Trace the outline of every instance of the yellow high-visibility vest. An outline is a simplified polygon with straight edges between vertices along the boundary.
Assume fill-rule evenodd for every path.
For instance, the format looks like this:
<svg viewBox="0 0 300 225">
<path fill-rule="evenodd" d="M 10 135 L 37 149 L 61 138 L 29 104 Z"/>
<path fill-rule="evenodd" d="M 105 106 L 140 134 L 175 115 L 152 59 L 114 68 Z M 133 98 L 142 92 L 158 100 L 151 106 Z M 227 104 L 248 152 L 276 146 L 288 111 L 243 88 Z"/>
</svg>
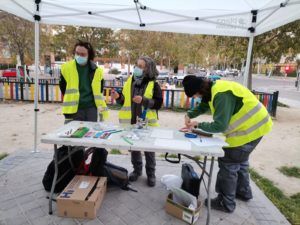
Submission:
<svg viewBox="0 0 300 225">
<path fill-rule="evenodd" d="M 61 70 L 62 75 L 66 81 L 66 90 L 64 96 L 63 101 L 62 114 L 73 114 L 78 111 L 78 107 L 80 95 L 79 90 L 79 76 L 77 71 L 76 64 L 75 60 L 72 60 L 62 65 Z M 98 67 L 95 71 L 91 86 L 92 86 L 92 90 L 96 107 L 97 107 L 99 114 L 104 119 L 108 119 L 109 115 L 108 109 L 103 95 L 101 92 L 101 81 L 103 78 L 103 70 Z"/>
<path fill-rule="evenodd" d="M 125 83 L 123 87 L 122 93 L 124 97 L 124 103 L 122 107 L 119 112 L 119 122 L 122 124 L 131 124 L 131 119 L 132 115 L 131 110 L 131 91 L 132 81 L 132 77 L 131 75 Z M 157 113 L 155 110 L 147 109 L 146 117 L 148 121 L 149 126 L 159 126 L 158 121 Z M 148 84 L 144 94 L 144 98 L 145 97 L 152 100 L 153 96 L 154 81 L 150 81 Z"/>
<path fill-rule="evenodd" d="M 212 95 L 211 100 L 209 104 L 212 114 L 214 114 L 215 110 L 213 105 L 214 97 L 219 93 L 228 91 L 232 91 L 233 95 L 237 96 L 242 98 L 243 105 L 241 109 L 235 114 L 231 118 L 228 127 L 224 133 L 226 137 L 226 141 L 229 145 L 229 147 L 234 147 L 241 146 L 257 139 L 270 132 L 272 128 L 273 122 L 266 109 L 258 100 L 248 89 L 241 85 L 235 82 L 219 80 L 212 86 Z"/>
</svg>

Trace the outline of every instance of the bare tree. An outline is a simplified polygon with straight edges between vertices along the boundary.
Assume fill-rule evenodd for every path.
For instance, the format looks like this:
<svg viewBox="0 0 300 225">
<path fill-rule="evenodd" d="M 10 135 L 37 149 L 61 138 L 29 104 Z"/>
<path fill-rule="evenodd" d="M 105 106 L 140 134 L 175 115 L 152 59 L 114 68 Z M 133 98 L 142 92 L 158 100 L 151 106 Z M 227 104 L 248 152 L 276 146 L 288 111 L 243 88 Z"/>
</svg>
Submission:
<svg viewBox="0 0 300 225">
<path fill-rule="evenodd" d="M 10 14 L 4 12 L 0 12 L 0 41 L 1 41 L 7 44 L 12 54 L 20 56 L 21 64 L 25 64 L 25 55 L 32 59 L 34 51 L 34 36 L 33 23 L 14 16 Z"/>
</svg>

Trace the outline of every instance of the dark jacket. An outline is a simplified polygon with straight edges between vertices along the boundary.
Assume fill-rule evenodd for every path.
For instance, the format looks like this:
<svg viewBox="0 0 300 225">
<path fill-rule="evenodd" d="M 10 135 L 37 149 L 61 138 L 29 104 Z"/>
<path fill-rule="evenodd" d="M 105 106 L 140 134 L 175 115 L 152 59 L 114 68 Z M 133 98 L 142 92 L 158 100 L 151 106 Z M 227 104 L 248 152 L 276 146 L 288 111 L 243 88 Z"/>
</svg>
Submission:
<svg viewBox="0 0 300 225">
<path fill-rule="evenodd" d="M 132 80 L 131 91 L 131 111 L 132 113 L 131 124 L 135 124 L 137 116 L 141 117 L 142 111 L 142 107 L 147 108 L 158 111 L 161 107 L 163 102 L 162 92 L 160 87 L 158 83 L 156 82 L 154 83 L 153 94 L 153 98 L 151 99 L 144 97 L 144 93 L 148 84 L 150 80 L 147 78 L 143 78 L 142 82 L 138 81 L 135 81 L 133 76 Z M 138 95 L 143 96 L 142 104 L 137 104 L 132 101 L 132 98 Z M 124 105 L 124 96 L 121 92 L 117 92 L 120 94 L 120 97 L 116 100 L 118 104 Z"/>
</svg>

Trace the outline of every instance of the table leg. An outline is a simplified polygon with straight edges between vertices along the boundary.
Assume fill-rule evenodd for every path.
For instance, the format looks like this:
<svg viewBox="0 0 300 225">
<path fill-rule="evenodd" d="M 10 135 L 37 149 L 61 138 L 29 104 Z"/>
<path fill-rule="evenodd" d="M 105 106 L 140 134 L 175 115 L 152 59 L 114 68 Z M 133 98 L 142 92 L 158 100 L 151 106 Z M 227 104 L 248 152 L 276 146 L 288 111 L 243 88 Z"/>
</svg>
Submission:
<svg viewBox="0 0 300 225">
<path fill-rule="evenodd" d="M 68 159 L 71 166 L 73 172 L 75 172 L 75 167 L 72 161 L 72 146 L 68 146 Z M 75 146 L 74 148 L 76 148 Z"/>
<path fill-rule="evenodd" d="M 204 183 L 201 181 L 205 178 L 204 177 L 206 170 L 207 160 L 207 156 L 205 156 L 203 162 L 203 166 L 201 167 L 202 166 L 198 164 L 200 168 L 201 170 L 202 168 L 202 171 L 200 177 L 200 183 L 199 192 L 200 194 L 201 188 L 201 183 Z"/>
<path fill-rule="evenodd" d="M 211 201 L 210 192 L 211 182 L 213 170 L 214 161 L 214 157 L 211 158 L 210 172 L 209 170 L 208 180 L 207 197 L 207 216 L 206 225 L 209 225 L 210 221 L 211 207 Z"/>
<path fill-rule="evenodd" d="M 58 173 L 58 160 L 57 155 L 58 153 L 57 146 L 55 143 L 54 148 L 54 165 L 55 169 L 54 178 L 53 178 L 51 190 L 49 198 L 49 214 L 51 215 L 53 213 L 52 210 L 52 204 L 54 189 L 56 184 Z"/>
</svg>

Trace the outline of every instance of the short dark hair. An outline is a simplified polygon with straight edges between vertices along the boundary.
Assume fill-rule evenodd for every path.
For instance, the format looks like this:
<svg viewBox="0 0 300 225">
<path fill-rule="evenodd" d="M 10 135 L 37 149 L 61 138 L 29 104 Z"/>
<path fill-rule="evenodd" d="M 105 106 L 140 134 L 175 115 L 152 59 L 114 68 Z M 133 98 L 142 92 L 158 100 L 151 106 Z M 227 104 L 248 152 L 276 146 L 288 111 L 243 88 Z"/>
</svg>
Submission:
<svg viewBox="0 0 300 225">
<path fill-rule="evenodd" d="M 199 77 L 197 77 L 193 75 L 187 75 L 189 76 L 185 76 L 182 83 L 184 88 L 185 94 L 189 97 L 194 97 L 192 96 L 198 93 L 198 94 L 202 95 L 202 100 L 203 102 L 207 102 L 210 101 L 211 97 L 211 89 L 213 82 L 210 80 L 205 78 Z"/>
<path fill-rule="evenodd" d="M 86 48 L 88 51 L 88 60 L 93 60 L 95 56 L 95 54 L 94 50 L 92 46 L 89 42 L 85 42 L 85 41 L 78 40 L 74 47 L 73 52 L 74 55 L 75 53 L 76 47 L 79 46 Z"/>
</svg>

